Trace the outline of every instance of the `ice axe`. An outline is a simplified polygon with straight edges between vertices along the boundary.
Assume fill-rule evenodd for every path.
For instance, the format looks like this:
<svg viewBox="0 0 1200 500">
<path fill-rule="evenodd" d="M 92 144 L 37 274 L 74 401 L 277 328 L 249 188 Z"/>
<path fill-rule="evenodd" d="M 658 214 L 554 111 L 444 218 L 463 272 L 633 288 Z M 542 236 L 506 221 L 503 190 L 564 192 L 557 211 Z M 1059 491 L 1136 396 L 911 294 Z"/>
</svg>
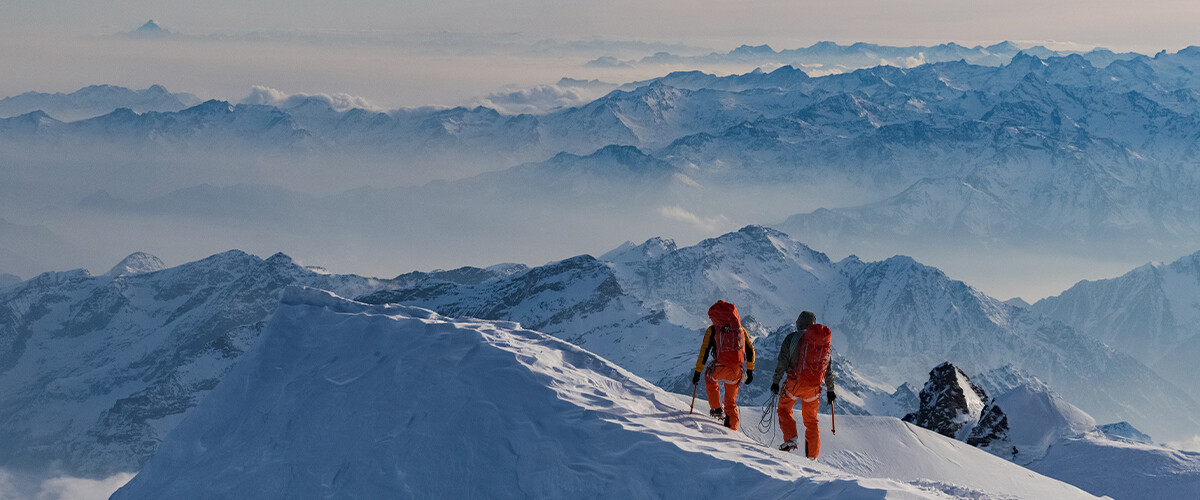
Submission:
<svg viewBox="0 0 1200 500">
<path fill-rule="evenodd" d="M 833 401 L 829 401 L 830 405 L 831 415 L 831 430 L 832 434 L 836 435 L 835 405 Z"/>
<path fill-rule="evenodd" d="M 698 384 L 694 384 L 693 394 L 692 395 L 691 404 L 689 408 L 689 414 L 690 416 L 693 412 L 694 408 L 694 403 Z"/>
</svg>

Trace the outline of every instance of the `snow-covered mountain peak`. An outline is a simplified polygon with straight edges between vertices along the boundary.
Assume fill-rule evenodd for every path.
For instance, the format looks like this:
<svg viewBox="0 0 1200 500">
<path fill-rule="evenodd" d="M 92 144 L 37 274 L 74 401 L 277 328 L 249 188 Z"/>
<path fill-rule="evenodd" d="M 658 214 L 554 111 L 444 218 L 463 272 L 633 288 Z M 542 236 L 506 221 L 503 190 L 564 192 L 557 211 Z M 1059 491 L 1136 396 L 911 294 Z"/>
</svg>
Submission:
<svg viewBox="0 0 1200 500">
<path fill-rule="evenodd" d="M 770 54 L 774 54 L 777 52 L 767 44 L 755 46 L 744 44 L 730 52 L 731 55 L 750 55 L 754 56 Z"/>
<path fill-rule="evenodd" d="M 13 287 L 0 289 L 0 422 L 0 467 L 48 469 L 51 462 L 69 474 L 97 475 L 137 469 L 182 415 L 202 400 L 243 353 L 255 346 L 263 325 L 277 305 L 284 287 L 290 284 L 312 285 L 354 296 L 377 290 L 379 280 L 317 273 L 299 267 L 281 253 L 265 260 L 236 249 L 164 270 L 160 260 L 142 252 L 131 255 L 107 276 L 91 277 L 85 270 L 44 274 Z"/>
<path fill-rule="evenodd" d="M 598 258 L 603 261 L 618 263 L 642 262 L 649 259 L 653 259 L 677 250 L 678 248 L 674 240 L 655 237 L 647 240 L 640 245 L 628 241 Z"/>
<path fill-rule="evenodd" d="M 1011 54 L 1020 50 L 1016 45 L 1011 42 L 1006 40 L 984 48 L 989 52 L 995 54 Z"/>
<path fill-rule="evenodd" d="M 556 155 L 547 162 L 523 166 L 526 168 L 549 168 L 555 170 L 555 174 L 561 175 L 573 172 L 598 176 L 619 176 L 624 179 L 628 176 L 641 176 L 654 177 L 672 174 L 676 169 L 673 165 L 648 155 L 635 146 L 610 145 L 599 149 L 590 154 L 582 156 L 564 152 Z"/>
<path fill-rule="evenodd" d="M 136 29 L 125 34 L 134 38 L 164 38 L 172 36 L 174 34 L 169 30 L 164 28 L 152 19 L 151 19 Z"/>
<path fill-rule="evenodd" d="M 289 256 L 281 252 L 278 252 L 265 259 L 265 263 L 266 262 L 273 265 L 286 266 L 295 265 L 294 260 Z"/>
<path fill-rule="evenodd" d="M 235 109 L 234 105 L 227 101 L 211 99 L 181 111 L 181 114 L 189 116 L 200 116 L 221 115 L 233 113 Z"/>
<path fill-rule="evenodd" d="M 734 252 L 741 253 L 752 256 L 760 260 L 767 260 L 781 257 L 824 265 L 830 264 L 830 259 L 825 254 L 812 249 L 778 230 L 758 225 L 747 225 L 735 232 L 725 234 L 713 239 L 702 241 L 698 246 L 715 247 L 722 247 Z"/>
<path fill-rule="evenodd" d="M 1110 424 L 1101 425 L 1097 428 L 1110 439 L 1145 444 L 1153 444 L 1153 439 L 1148 435 L 1142 432 L 1127 422 L 1123 421 Z"/>
<path fill-rule="evenodd" d="M 128 276 L 153 272 L 166 269 L 166 265 L 157 257 L 143 252 L 135 252 L 126 257 L 105 275 L 113 277 Z"/>
<path fill-rule="evenodd" d="M 1042 381 L 1010 363 L 972 377 L 971 381 L 984 390 L 987 394 L 999 395 L 1019 387 L 1024 386 L 1048 392 L 1054 392 Z"/>
<path fill-rule="evenodd" d="M 1119 277 L 1095 281 L 1081 281 L 1058 296 L 1045 298 L 1032 306 L 1033 310 L 1060 320 L 1116 349 L 1151 366 L 1164 377 L 1188 392 L 1194 399 L 1200 397 L 1196 382 L 1195 361 L 1200 351 L 1200 251 L 1168 263 L 1147 263 Z"/>
<path fill-rule="evenodd" d="M 164 86 L 157 84 L 152 84 L 151 86 L 144 90 L 145 94 L 149 96 L 158 97 L 170 95 L 170 93 Z"/>
</svg>

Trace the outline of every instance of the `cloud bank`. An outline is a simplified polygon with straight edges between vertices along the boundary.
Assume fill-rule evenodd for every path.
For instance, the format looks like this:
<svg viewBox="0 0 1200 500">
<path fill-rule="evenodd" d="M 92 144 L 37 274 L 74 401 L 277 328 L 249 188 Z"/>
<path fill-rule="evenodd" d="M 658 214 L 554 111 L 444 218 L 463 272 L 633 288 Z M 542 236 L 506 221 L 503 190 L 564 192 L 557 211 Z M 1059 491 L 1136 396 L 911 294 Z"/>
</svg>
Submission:
<svg viewBox="0 0 1200 500">
<path fill-rule="evenodd" d="M 615 89 L 618 85 L 595 82 L 578 82 L 565 79 L 558 83 L 531 87 L 510 89 L 499 92 L 495 92 L 471 102 L 472 105 L 484 106 L 506 114 L 542 114 L 565 108 L 579 106 L 592 101 Z"/>
<path fill-rule="evenodd" d="M 660 216 L 666 219 L 687 224 L 706 231 L 716 231 L 725 226 L 729 225 L 728 219 L 723 215 L 718 215 L 714 217 L 701 217 L 693 213 L 682 207 L 676 206 L 665 206 L 659 208 L 658 212 Z"/>
<path fill-rule="evenodd" d="M 364 98 L 344 93 L 326 94 L 286 93 L 270 87 L 256 85 L 252 87 L 250 94 L 240 102 L 244 104 L 269 105 L 285 109 L 291 108 L 312 100 L 317 100 L 326 104 L 336 111 L 345 111 L 357 108 L 373 111 L 382 112 L 386 110 Z"/>
<path fill-rule="evenodd" d="M 65 476 L 57 476 L 40 482 L 22 477 L 0 468 L 0 500 L 105 500 L 135 476 L 131 473 L 119 473 L 104 479 L 90 479 Z"/>
</svg>

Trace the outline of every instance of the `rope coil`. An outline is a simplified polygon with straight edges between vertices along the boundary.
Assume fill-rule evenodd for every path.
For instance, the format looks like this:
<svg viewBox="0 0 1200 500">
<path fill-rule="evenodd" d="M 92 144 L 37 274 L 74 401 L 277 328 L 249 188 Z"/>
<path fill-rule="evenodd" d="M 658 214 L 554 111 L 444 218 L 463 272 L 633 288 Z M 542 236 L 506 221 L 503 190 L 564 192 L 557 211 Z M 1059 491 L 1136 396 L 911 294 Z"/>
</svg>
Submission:
<svg viewBox="0 0 1200 500">
<path fill-rule="evenodd" d="M 771 442 L 773 442 L 778 432 L 778 427 L 776 424 L 776 411 L 778 394 L 772 393 L 766 401 L 761 406 L 761 416 L 758 425 L 759 433 L 765 436 L 769 430 L 771 435 L 765 443 L 760 441 L 755 437 L 743 432 L 746 435 L 756 442 L 765 447 L 769 447 Z"/>
</svg>

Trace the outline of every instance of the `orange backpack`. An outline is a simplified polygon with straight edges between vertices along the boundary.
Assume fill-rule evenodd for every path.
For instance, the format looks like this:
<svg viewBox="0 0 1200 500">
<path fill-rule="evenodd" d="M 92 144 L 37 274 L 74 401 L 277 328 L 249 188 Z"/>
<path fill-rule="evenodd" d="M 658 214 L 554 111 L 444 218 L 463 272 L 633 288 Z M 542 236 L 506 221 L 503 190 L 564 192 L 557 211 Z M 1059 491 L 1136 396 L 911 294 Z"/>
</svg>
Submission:
<svg viewBox="0 0 1200 500">
<path fill-rule="evenodd" d="M 714 346 L 716 363 L 725 366 L 740 366 L 745 360 L 745 340 L 739 316 L 735 305 L 724 301 L 719 300 L 709 309 L 708 314 L 712 323 L 712 339 Z"/>
<path fill-rule="evenodd" d="M 803 387 L 813 387 L 820 386 L 824 379 L 825 373 L 829 363 L 831 347 L 831 332 L 826 326 L 818 324 L 811 324 L 803 333 L 796 347 L 796 364 L 787 374 L 789 380 L 799 380 Z"/>
</svg>

